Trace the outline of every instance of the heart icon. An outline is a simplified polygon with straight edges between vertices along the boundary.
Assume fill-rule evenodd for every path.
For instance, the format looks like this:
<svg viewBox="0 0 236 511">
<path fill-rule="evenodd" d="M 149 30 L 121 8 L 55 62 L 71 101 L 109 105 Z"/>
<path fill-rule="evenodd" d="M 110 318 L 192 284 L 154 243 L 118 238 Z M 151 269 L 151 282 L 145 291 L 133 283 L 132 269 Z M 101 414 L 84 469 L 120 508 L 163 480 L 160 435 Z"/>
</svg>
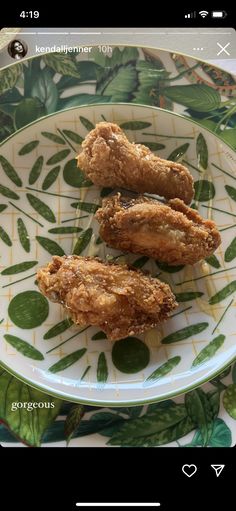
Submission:
<svg viewBox="0 0 236 511">
<path fill-rule="evenodd" d="M 182 466 L 182 470 L 185 475 L 190 478 L 191 477 L 197 472 L 197 468 L 196 465 L 192 464 L 190 465 L 186 464 Z"/>
</svg>

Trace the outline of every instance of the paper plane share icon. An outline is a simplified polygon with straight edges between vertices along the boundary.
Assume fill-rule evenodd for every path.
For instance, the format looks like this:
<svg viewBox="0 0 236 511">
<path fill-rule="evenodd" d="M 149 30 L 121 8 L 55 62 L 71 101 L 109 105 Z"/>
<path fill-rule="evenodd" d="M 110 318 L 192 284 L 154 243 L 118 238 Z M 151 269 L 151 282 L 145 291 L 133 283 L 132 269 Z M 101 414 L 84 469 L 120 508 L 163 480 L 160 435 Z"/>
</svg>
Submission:
<svg viewBox="0 0 236 511">
<path fill-rule="evenodd" d="M 223 469 L 224 469 L 225 465 L 221 464 L 223 465 L 213 465 L 212 463 L 211 467 L 215 470 L 216 476 L 217 477 L 219 477 Z"/>
</svg>

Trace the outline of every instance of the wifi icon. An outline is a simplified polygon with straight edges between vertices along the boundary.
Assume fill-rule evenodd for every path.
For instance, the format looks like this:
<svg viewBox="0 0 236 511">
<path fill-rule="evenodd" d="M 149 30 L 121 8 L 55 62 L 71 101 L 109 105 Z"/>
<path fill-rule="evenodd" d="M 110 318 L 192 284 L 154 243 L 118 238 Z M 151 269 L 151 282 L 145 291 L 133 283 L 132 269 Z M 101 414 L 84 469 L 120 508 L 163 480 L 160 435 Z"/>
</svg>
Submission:
<svg viewBox="0 0 236 511">
<path fill-rule="evenodd" d="M 200 10 L 199 15 L 203 18 L 204 18 L 210 13 L 207 11 L 203 11 L 205 10 L 201 11 Z"/>
</svg>

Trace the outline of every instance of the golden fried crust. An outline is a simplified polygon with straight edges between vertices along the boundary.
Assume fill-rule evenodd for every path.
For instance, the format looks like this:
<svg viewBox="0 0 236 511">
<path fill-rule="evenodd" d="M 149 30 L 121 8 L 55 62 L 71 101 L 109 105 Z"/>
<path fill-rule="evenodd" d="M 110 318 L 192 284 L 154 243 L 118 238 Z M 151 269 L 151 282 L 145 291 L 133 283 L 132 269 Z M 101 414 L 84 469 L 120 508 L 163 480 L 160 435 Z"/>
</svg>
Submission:
<svg viewBox="0 0 236 511">
<path fill-rule="evenodd" d="M 194 192 L 193 183 L 193 179 L 187 168 L 181 164 L 162 159 L 155 155 L 145 146 L 140 144 L 130 143 L 122 130 L 115 124 L 104 122 L 100 122 L 87 136 L 82 144 L 82 151 L 77 158 L 78 165 L 93 182 L 95 185 L 110 187 L 121 187 L 141 193 L 147 192 L 157 194 L 168 199 L 178 197 L 188 204 L 191 202 Z"/>
<path fill-rule="evenodd" d="M 175 298 L 168 285 L 137 270 L 126 265 L 120 265 L 102 262 L 99 258 L 72 256 L 54 256 L 49 264 L 38 271 L 37 278 L 40 291 L 50 300 L 62 304 L 75 323 L 79 325 L 96 325 L 107 334 L 108 339 L 115 340 L 128 336 L 141 333 L 146 330 L 154 327 L 167 318 L 177 305 Z"/>
<path fill-rule="evenodd" d="M 198 212 L 188 207 L 179 199 L 173 199 L 166 204 L 144 197 L 134 199 L 123 197 L 118 193 L 117 195 L 104 199 L 101 208 L 96 212 L 96 217 L 100 225 L 100 236 L 111 247 L 130 252 L 148 256 L 171 265 L 194 264 L 198 261 L 212 254 L 221 243 L 220 235 L 213 221 L 203 219 Z"/>
</svg>

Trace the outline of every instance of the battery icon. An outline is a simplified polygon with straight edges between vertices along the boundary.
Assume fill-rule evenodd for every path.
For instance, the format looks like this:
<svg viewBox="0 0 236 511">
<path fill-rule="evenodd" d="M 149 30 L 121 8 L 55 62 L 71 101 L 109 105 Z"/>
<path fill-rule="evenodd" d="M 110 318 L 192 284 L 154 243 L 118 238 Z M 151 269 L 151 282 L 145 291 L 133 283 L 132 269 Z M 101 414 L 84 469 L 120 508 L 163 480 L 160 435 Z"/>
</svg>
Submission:
<svg viewBox="0 0 236 511">
<path fill-rule="evenodd" d="M 211 14 L 213 18 L 225 18 L 227 15 L 228 14 L 224 11 L 213 11 Z"/>
</svg>

